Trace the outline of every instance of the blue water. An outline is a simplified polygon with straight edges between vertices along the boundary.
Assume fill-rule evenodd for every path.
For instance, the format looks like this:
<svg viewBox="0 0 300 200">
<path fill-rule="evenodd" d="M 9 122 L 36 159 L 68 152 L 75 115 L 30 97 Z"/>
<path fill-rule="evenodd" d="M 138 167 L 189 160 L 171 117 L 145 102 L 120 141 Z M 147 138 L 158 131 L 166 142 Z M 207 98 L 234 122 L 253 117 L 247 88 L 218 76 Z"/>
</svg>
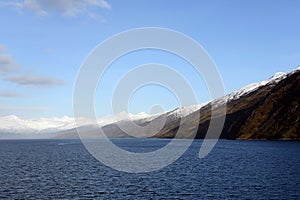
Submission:
<svg viewBox="0 0 300 200">
<path fill-rule="evenodd" d="M 300 142 L 284 141 L 234 141 L 220 140 L 210 154 L 205 159 L 198 159 L 198 153 L 202 140 L 196 140 L 186 153 L 174 163 L 159 171 L 139 174 L 131 174 L 117 171 L 103 165 L 90 155 L 79 140 L 16 140 L 12 141 L 2 140 L 0 144 L 0 199 L 114 199 L 226 199 L 300 199 Z M 125 149 L 137 152 L 151 151 L 163 146 L 170 140 L 163 139 L 117 139 L 113 141 Z"/>
</svg>

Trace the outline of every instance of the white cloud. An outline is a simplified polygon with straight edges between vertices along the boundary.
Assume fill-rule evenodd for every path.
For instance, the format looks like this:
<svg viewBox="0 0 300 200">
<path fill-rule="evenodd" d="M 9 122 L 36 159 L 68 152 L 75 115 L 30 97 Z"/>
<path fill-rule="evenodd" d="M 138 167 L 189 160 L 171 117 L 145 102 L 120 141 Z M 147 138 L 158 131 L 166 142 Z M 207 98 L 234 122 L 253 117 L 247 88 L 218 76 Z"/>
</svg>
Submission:
<svg viewBox="0 0 300 200">
<path fill-rule="evenodd" d="M 64 16 L 75 16 L 80 14 L 91 13 L 91 9 L 95 8 L 102 9 L 111 9 L 110 5 L 107 1 L 103 0 L 28 0 L 20 1 L 14 0 L 16 1 L 8 1 L 0 2 L 0 6 L 10 6 L 16 8 L 20 10 L 28 10 L 33 12 L 38 15 L 43 16 L 48 15 L 52 13 L 57 13 Z"/>
<path fill-rule="evenodd" d="M 11 76 L 5 77 L 4 80 L 20 85 L 29 86 L 45 87 L 63 85 L 65 81 L 54 78 L 46 76 L 28 75 L 13 75 Z"/>
<path fill-rule="evenodd" d="M 14 59 L 9 55 L 4 54 L 0 54 L 0 75 L 2 74 L 6 74 L 10 72 L 15 71 L 19 69 L 19 66 L 16 64 Z"/>
</svg>

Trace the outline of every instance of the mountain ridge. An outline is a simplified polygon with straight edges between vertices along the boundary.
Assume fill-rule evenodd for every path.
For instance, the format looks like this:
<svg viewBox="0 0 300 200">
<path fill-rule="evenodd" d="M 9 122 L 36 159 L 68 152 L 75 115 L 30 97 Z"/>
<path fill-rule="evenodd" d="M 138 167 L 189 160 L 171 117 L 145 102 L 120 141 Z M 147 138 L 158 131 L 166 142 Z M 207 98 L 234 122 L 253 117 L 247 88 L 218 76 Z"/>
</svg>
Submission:
<svg viewBox="0 0 300 200">
<path fill-rule="evenodd" d="M 220 138 L 229 139 L 287 139 L 300 140 L 300 124 L 299 120 L 300 116 L 300 108 L 299 104 L 300 100 L 300 66 L 288 73 L 278 72 L 268 79 L 260 82 L 247 85 L 222 97 L 213 100 L 204 104 L 193 105 L 179 108 L 159 114 L 153 115 L 149 115 L 142 113 L 135 115 L 124 113 L 119 113 L 115 118 L 111 117 L 102 118 L 97 121 L 98 124 L 91 124 L 87 121 L 82 120 L 82 125 L 76 126 L 73 118 L 65 117 L 66 123 L 62 123 L 52 118 L 49 123 L 52 127 L 41 129 L 33 129 L 34 120 L 28 121 L 27 129 L 16 130 L 11 132 L 14 136 L 20 132 L 25 133 L 30 131 L 35 135 L 43 135 L 58 138 L 78 138 L 77 132 L 77 128 L 86 131 L 86 137 L 97 137 L 99 125 L 108 137 L 145 137 L 174 138 L 183 119 L 189 119 L 184 122 L 186 126 L 185 130 L 185 134 L 180 136 L 182 138 L 205 138 L 211 120 L 217 120 L 222 117 L 226 117 L 223 129 Z M 132 121 L 137 125 L 144 127 L 152 123 L 154 128 L 159 125 L 162 120 L 166 120 L 164 125 L 157 133 L 150 129 L 145 129 L 144 133 L 126 134 L 135 132 L 135 126 L 132 125 Z M 211 119 L 211 113 L 212 107 L 218 115 L 215 119 Z M 0 133 L 6 133 L 5 136 L 9 135 L 7 131 L 0 124 Z M 222 113 L 222 109 L 226 104 L 226 116 Z M 10 118 L 20 121 L 18 117 L 14 116 L 6 116 Z M 201 112 L 199 118 L 195 117 L 197 112 Z M 122 125 L 127 131 L 122 130 L 118 125 Z M 1 124 L 3 124 L 3 116 L 0 120 Z M 13 123 L 12 127 L 17 128 L 15 123 Z M 47 126 L 47 121 L 44 117 L 44 122 Z M 211 138 L 215 138 L 219 136 L 211 136 Z M 197 129 L 196 134 L 192 134 Z"/>
<path fill-rule="evenodd" d="M 178 108 L 174 110 L 163 113 L 155 118 L 147 121 L 147 118 L 133 121 L 138 125 L 145 126 L 156 121 L 159 125 L 160 120 L 166 118 L 165 126 L 160 131 L 154 135 L 140 134 L 139 137 L 174 138 L 180 126 L 181 118 L 190 117 L 186 123 L 185 134 L 180 136 L 182 138 L 188 138 L 190 139 L 195 137 L 201 139 L 205 138 L 210 121 L 212 107 L 214 107 L 216 113 L 220 113 L 221 117 L 222 106 L 226 105 L 226 118 L 220 138 L 227 139 L 257 139 L 261 140 L 268 139 L 285 139 L 300 140 L 300 135 L 299 117 L 300 109 L 299 104 L 300 100 L 299 96 L 300 92 L 300 66 L 294 70 L 288 73 L 279 72 L 267 80 L 250 84 L 242 88 L 224 96 L 204 104 Z M 132 137 L 136 136 L 129 135 L 119 127 L 117 123 L 112 123 L 101 127 L 108 137 Z M 294 109 L 292 113 L 288 112 L 289 116 L 279 111 L 276 113 L 276 107 L 280 110 L 288 110 L 291 104 L 293 110 Z M 288 123 L 282 119 L 277 120 L 282 115 L 290 119 Z M 200 118 L 193 118 L 194 113 L 200 111 Z M 130 128 L 130 122 L 125 129 L 134 131 L 134 127 Z M 90 133 L 96 132 L 88 136 L 96 135 L 97 130 L 90 130 Z M 281 101 L 284 101 L 285 108 L 280 108 Z M 75 136 L 76 132 L 70 133 L 67 134 Z M 219 138 L 216 134 L 210 138 Z M 197 128 L 196 136 L 192 133 Z M 276 118 L 272 117 L 272 114 L 276 114 Z M 275 130 L 270 127 L 277 127 Z M 268 113 L 266 115 L 258 113 Z M 288 99 L 284 98 L 287 94 Z M 197 124 L 198 128 L 194 125 Z M 124 122 L 126 127 L 126 121 Z"/>
</svg>

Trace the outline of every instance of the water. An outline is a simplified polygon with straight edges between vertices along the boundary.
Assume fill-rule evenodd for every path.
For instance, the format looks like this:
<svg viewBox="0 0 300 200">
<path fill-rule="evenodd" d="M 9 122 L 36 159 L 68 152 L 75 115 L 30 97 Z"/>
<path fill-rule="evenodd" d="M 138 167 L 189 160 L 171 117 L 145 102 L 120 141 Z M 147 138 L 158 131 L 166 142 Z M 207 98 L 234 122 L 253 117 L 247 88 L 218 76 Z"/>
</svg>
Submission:
<svg viewBox="0 0 300 200">
<path fill-rule="evenodd" d="M 125 173 L 113 170 L 101 164 L 89 154 L 79 140 L 20 140 L 8 141 L 2 140 L 0 144 L 0 199 L 95 199 L 177 199 L 232 199 L 236 198 L 251 199 L 300 199 L 300 142 L 284 141 L 234 141 L 220 140 L 212 152 L 205 159 L 198 159 L 198 153 L 202 140 L 197 140 L 181 158 L 171 165 L 157 172 L 134 174 Z M 151 151 L 165 145 L 170 140 L 158 139 L 116 139 L 113 141 L 125 149 L 137 152 Z"/>
</svg>

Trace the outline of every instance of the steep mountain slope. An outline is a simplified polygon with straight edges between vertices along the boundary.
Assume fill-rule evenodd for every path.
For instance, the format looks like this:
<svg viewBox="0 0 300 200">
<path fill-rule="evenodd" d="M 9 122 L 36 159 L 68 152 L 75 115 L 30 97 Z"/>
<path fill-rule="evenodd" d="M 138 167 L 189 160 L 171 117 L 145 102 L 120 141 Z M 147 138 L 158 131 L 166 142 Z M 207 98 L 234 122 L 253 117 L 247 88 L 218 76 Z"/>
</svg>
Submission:
<svg viewBox="0 0 300 200">
<path fill-rule="evenodd" d="M 269 80 L 254 84 L 249 85 L 239 90 L 207 104 L 200 109 L 201 114 L 200 119 L 192 119 L 199 122 L 199 125 L 196 138 L 204 138 L 206 134 L 210 120 L 212 105 L 217 110 L 223 106 L 227 101 L 226 114 L 226 118 L 221 137 L 227 139 L 300 139 L 300 82 L 300 67 L 287 74 L 278 73 Z M 179 123 L 175 121 L 174 124 L 170 127 L 166 126 L 156 137 L 175 137 Z M 191 138 L 188 132 L 185 138 Z M 218 120 L 217 118 L 213 120 Z"/>
<path fill-rule="evenodd" d="M 197 131 L 196 138 L 205 138 L 209 124 L 211 120 L 211 109 L 214 108 L 215 113 L 220 113 L 216 118 L 212 119 L 216 122 L 222 117 L 222 111 L 226 104 L 226 118 L 222 132 L 220 137 L 227 139 L 291 139 L 296 140 L 300 139 L 300 67 L 287 74 L 283 73 L 277 73 L 268 80 L 248 85 L 232 93 L 203 105 L 197 105 L 186 107 L 178 108 L 172 111 L 153 116 L 146 116 L 142 118 L 127 120 L 122 120 L 104 125 L 102 129 L 108 137 L 148 137 L 171 138 L 175 137 L 178 130 L 183 126 L 184 134 L 179 136 L 179 138 L 194 138 L 193 131 Z M 89 127 L 84 127 L 87 133 L 87 137 L 93 137 L 97 135 L 98 127 L 91 126 Z M 76 130 L 72 129 L 59 136 L 60 137 L 77 137 Z M 132 123 L 145 127 L 151 123 L 154 124 L 142 132 L 136 132 L 136 128 Z M 154 130 L 161 125 L 162 120 L 164 125 L 157 134 Z M 211 138 L 215 138 L 219 136 L 212 135 Z M 200 112 L 200 117 L 195 113 Z"/>
<path fill-rule="evenodd" d="M 296 72 L 296 73 L 288 75 L 285 79 L 280 82 L 267 94 L 266 98 L 259 102 L 251 114 L 243 124 L 242 123 L 240 129 L 237 133 L 237 137 L 243 139 L 300 139 L 300 71 Z"/>
</svg>

